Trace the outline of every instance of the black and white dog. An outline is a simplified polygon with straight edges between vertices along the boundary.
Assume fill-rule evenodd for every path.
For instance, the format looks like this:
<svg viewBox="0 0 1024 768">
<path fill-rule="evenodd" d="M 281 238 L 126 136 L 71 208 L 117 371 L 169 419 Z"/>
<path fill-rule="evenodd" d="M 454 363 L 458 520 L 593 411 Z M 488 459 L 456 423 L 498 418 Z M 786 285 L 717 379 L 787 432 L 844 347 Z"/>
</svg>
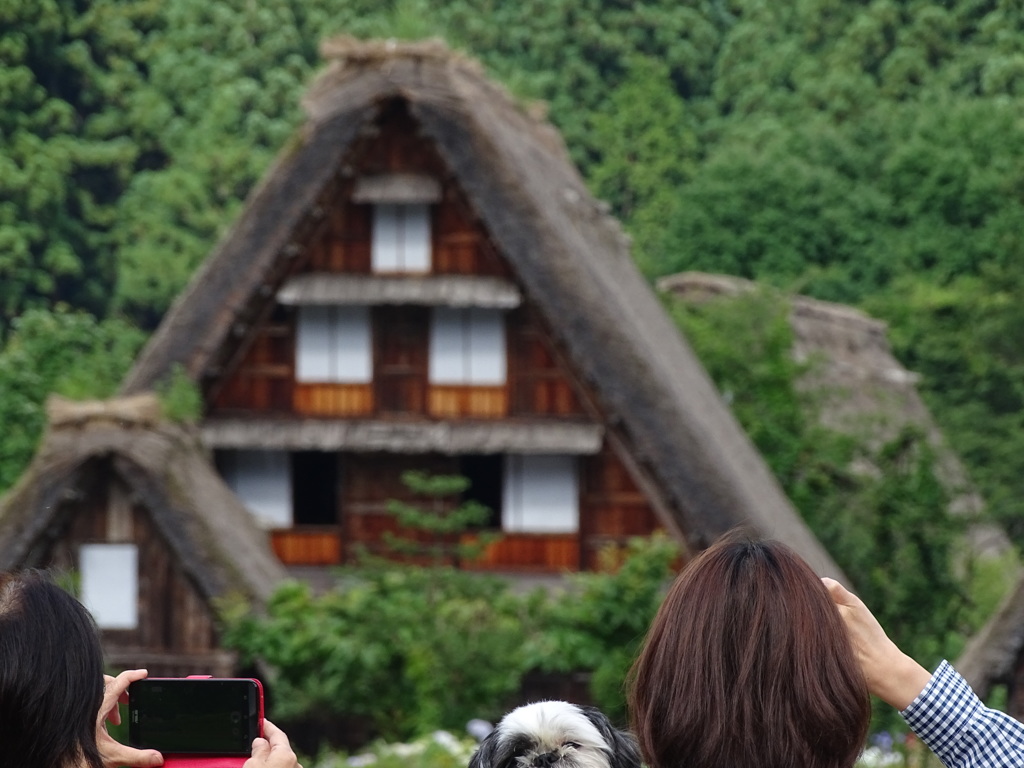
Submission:
<svg viewBox="0 0 1024 768">
<path fill-rule="evenodd" d="M 543 701 L 522 706 L 505 715 L 494 730 L 483 740 L 469 762 L 469 768 L 641 768 L 642 760 L 634 738 L 628 733 L 615 728 L 604 714 L 596 708 L 579 706 L 563 701 Z"/>
</svg>

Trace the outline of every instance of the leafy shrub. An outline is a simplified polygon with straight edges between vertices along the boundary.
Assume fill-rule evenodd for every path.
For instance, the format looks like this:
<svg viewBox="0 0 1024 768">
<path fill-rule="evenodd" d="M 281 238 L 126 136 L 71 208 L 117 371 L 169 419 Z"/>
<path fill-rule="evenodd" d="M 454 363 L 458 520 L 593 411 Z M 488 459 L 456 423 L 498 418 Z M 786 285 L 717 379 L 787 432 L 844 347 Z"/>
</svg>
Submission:
<svg viewBox="0 0 1024 768">
<path fill-rule="evenodd" d="M 295 582 L 280 587 L 261 616 L 239 603 L 224 604 L 225 645 L 239 650 L 244 664 L 259 660 L 269 670 L 274 704 L 272 716 L 283 720 L 367 717 L 382 738 L 405 739 L 443 728 L 459 733 L 472 717 L 496 721 L 515 701 L 524 676 L 529 670 L 593 672 L 595 701 L 613 716 L 624 713 L 622 682 L 637 647 L 657 609 L 670 568 L 679 551 L 665 538 L 637 539 L 615 558 L 609 551 L 609 572 L 575 575 L 557 592 L 537 590 L 524 594 L 491 576 L 443 567 L 417 567 L 377 562 L 367 567 L 345 569 L 337 586 L 316 596 L 307 584 Z"/>
<path fill-rule="evenodd" d="M 269 681 L 275 692 L 275 716 L 285 720 L 309 716 L 356 716 L 368 718 L 381 737 L 402 739 L 444 727 L 459 731 L 471 717 L 496 717 L 518 685 L 525 668 L 524 642 L 529 622 L 523 620 L 521 604 L 510 597 L 500 581 L 447 568 L 383 565 L 345 572 L 341 584 L 316 596 L 305 583 L 288 583 L 277 590 L 262 617 L 249 613 L 244 605 L 226 606 L 225 644 L 240 651 L 245 660 L 261 659 L 271 670 Z"/>
</svg>

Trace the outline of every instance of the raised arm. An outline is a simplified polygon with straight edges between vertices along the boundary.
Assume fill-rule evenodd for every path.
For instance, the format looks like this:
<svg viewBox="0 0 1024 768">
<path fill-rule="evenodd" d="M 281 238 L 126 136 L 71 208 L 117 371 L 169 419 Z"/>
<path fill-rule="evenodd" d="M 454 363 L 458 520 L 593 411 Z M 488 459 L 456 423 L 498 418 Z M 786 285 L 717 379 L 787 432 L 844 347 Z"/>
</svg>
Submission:
<svg viewBox="0 0 1024 768">
<path fill-rule="evenodd" d="M 875 695 L 901 711 L 907 708 L 928 684 L 931 674 L 913 659 L 901 651 L 890 638 L 863 602 L 840 583 L 830 578 L 822 579 L 845 622 L 855 652 L 860 663 L 871 693 Z"/>
</svg>

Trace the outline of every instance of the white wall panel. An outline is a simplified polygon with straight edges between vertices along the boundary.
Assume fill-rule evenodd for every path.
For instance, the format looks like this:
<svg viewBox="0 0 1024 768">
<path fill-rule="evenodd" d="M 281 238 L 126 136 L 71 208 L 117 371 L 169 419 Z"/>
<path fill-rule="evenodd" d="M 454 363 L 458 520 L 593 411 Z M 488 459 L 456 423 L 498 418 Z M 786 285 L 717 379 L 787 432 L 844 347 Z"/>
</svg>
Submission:
<svg viewBox="0 0 1024 768">
<path fill-rule="evenodd" d="M 297 328 L 296 355 L 296 379 L 300 382 L 322 382 L 330 380 L 331 370 L 331 308 L 320 306 L 304 306 L 299 308 Z"/>
<path fill-rule="evenodd" d="M 378 204 L 373 207 L 372 235 L 371 250 L 371 264 L 373 272 L 393 272 L 401 270 L 400 250 L 401 244 L 401 206 L 393 204 Z"/>
<path fill-rule="evenodd" d="M 372 381 L 372 346 L 369 308 L 357 306 L 333 308 L 333 319 L 335 352 L 333 362 L 332 381 L 344 383 L 368 383 Z"/>
<path fill-rule="evenodd" d="M 301 306 L 298 316 L 296 352 L 296 380 L 305 383 L 367 383 L 372 381 L 372 338 L 369 308 L 356 306 L 333 307 L 329 306 Z"/>
<path fill-rule="evenodd" d="M 430 207 L 425 204 L 376 204 L 373 210 L 371 253 L 371 267 L 374 272 L 428 272 L 431 267 L 431 246 Z"/>
<path fill-rule="evenodd" d="M 403 207 L 404 218 L 402 224 L 402 270 L 408 272 L 428 272 L 431 268 L 431 245 L 430 210 L 427 205 L 407 205 Z"/>
<path fill-rule="evenodd" d="M 500 310 L 435 308 L 432 313 L 429 356 L 430 382 L 438 384 L 481 385 L 503 385 L 507 377 L 507 358 L 504 314 Z"/>
<path fill-rule="evenodd" d="M 500 311 L 483 309 L 472 309 L 468 311 L 469 317 L 468 329 L 469 333 L 468 346 L 467 377 L 468 383 L 480 385 L 503 385 L 507 380 L 507 359 L 504 314 Z"/>
<path fill-rule="evenodd" d="M 289 455 L 286 451 L 274 450 L 236 450 L 224 452 L 222 464 L 225 481 L 255 517 L 258 523 L 265 528 L 288 527 L 293 526 L 291 476 Z"/>
<path fill-rule="evenodd" d="M 579 493 L 576 457 L 557 455 L 508 455 L 506 459 L 503 492 L 502 529 L 511 532 L 536 533 L 576 533 L 579 529 Z"/>
<path fill-rule="evenodd" d="M 121 543 L 115 544 L 98 543 L 81 545 L 79 553 L 79 565 L 81 580 L 81 600 L 101 629 L 135 629 L 138 624 L 138 551 L 134 544 Z"/>
<path fill-rule="evenodd" d="M 431 314 L 430 338 L 428 354 L 429 358 L 429 379 L 431 383 L 442 384 L 462 384 L 466 382 L 466 347 L 464 311 L 447 308 L 435 308 Z"/>
</svg>

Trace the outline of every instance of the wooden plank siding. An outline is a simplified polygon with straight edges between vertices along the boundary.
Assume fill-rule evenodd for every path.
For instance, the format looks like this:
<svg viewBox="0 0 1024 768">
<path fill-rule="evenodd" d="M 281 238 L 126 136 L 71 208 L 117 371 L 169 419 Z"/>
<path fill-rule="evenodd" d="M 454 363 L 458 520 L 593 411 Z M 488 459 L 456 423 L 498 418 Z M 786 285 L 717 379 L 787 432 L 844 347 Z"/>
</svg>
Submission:
<svg viewBox="0 0 1024 768">
<path fill-rule="evenodd" d="M 429 307 L 386 306 L 372 308 L 371 323 L 373 342 L 373 382 L 368 384 L 312 383 L 295 381 L 295 309 L 281 308 L 276 320 L 260 329 L 244 358 L 219 392 L 210 409 L 212 415 L 256 413 L 323 417 L 327 418 L 409 416 L 439 419 L 525 417 L 586 417 L 575 383 L 555 356 L 551 340 L 529 308 L 523 307 L 507 313 L 506 324 L 508 381 L 502 386 L 435 385 L 428 382 Z"/>
<path fill-rule="evenodd" d="M 270 413 L 343 418 L 397 415 L 448 419 L 469 418 L 500 418 L 508 416 L 585 416 L 571 380 L 555 362 L 544 334 L 526 320 L 524 312 L 511 312 L 507 319 L 508 359 L 508 382 L 500 386 L 438 385 L 429 383 L 427 369 L 429 311 L 421 307 L 376 307 L 372 315 L 374 345 L 373 384 L 301 383 L 294 381 L 294 317 L 286 343 L 281 343 L 281 326 L 276 324 L 260 335 L 216 399 L 210 413 Z"/>
<path fill-rule="evenodd" d="M 580 536 L 576 534 L 537 534 L 503 533 L 499 540 L 488 545 L 480 558 L 463 566 L 475 570 L 508 570 L 545 572 L 580 571 L 581 561 Z M 466 536 L 465 541 L 473 541 L 473 536 Z"/>
<path fill-rule="evenodd" d="M 294 384 L 293 410 L 296 414 L 305 416 L 346 417 L 365 416 L 375 413 L 374 402 L 374 388 L 372 384 L 306 383 L 298 383 Z"/>
<path fill-rule="evenodd" d="M 358 550 L 386 554 L 411 562 L 425 559 L 396 555 L 383 542 L 388 535 L 425 544 L 435 540 L 426 533 L 401 528 L 387 507 L 390 500 L 400 500 L 422 507 L 433 504 L 439 513 L 459 502 L 453 499 L 431 501 L 416 497 L 402 482 L 402 473 L 413 470 L 434 474 L 460 475 L 460 459 L 454 456 L 378 454 L 343 454 L 340 459 L 342 481 L 337 526 L 303 526 L 272 531 L 272 545 L 276 553 L 286 565 L 329 565 L 350 561 Z M 612 450 L 607 447 L 595 456 L 580 457 L 580 531 L 567 534 L 500 533 L 500 539 L 488 545 L 480 559 L 462 566 L 482 570 L 525 570 L 555 572 L 563 570 L 598 569 L 607 565 L 602 559 L 604 549 L 622 547 L 630 537 L 647 535 L 662 528 L 646 500 Z M 485 526 L 484 531 L 501 532 L 497 515 L 492 525 Z M 457 539 L 441 537 L 436 542 L 452 545 Z M 460 539 L 471 543 L 476 535 L 470 532 Z"/>
<path fill-rule="evenodd" d="M 508 415 L 509 394 L 507 386 L 438 385 L 434 384 L 428 386 L 428 415 L 436 418 L 445 419 L 473 418 L 498 419 Z"/>
<path fill-rule="evenodd" d="M 300 528 L 276 529 L 271 532 L 271 545 L 274 552 L 283 563 L 293 565 L 335 565 L 343 562 L 343 542 L 339 528 L 335 526 L 304 526 Z"/>
<path fill-rule="evenodd" d="M 57 536 L 49 552 L 43 554 L 39 566 L 74 572 L 78 570 L 80 545 L 92 543 L 132 543 L 138 547 L 139 576 L 138 625 L 135 629 L 100 631 L 109 662 L 130 666 L 145 666 L 153 677 L 197 673 L 230 674 L 234 657 L 220 650 L 215 615 L 196 587 L 186 576 L 145 509 L 132 502 L 110 468 L 109 461 L 89 463 L 81 476 L 88 479 L 88 491 L 81 494 L 82 501 L 66 502 L 69 524 Z"/>
</svg>

